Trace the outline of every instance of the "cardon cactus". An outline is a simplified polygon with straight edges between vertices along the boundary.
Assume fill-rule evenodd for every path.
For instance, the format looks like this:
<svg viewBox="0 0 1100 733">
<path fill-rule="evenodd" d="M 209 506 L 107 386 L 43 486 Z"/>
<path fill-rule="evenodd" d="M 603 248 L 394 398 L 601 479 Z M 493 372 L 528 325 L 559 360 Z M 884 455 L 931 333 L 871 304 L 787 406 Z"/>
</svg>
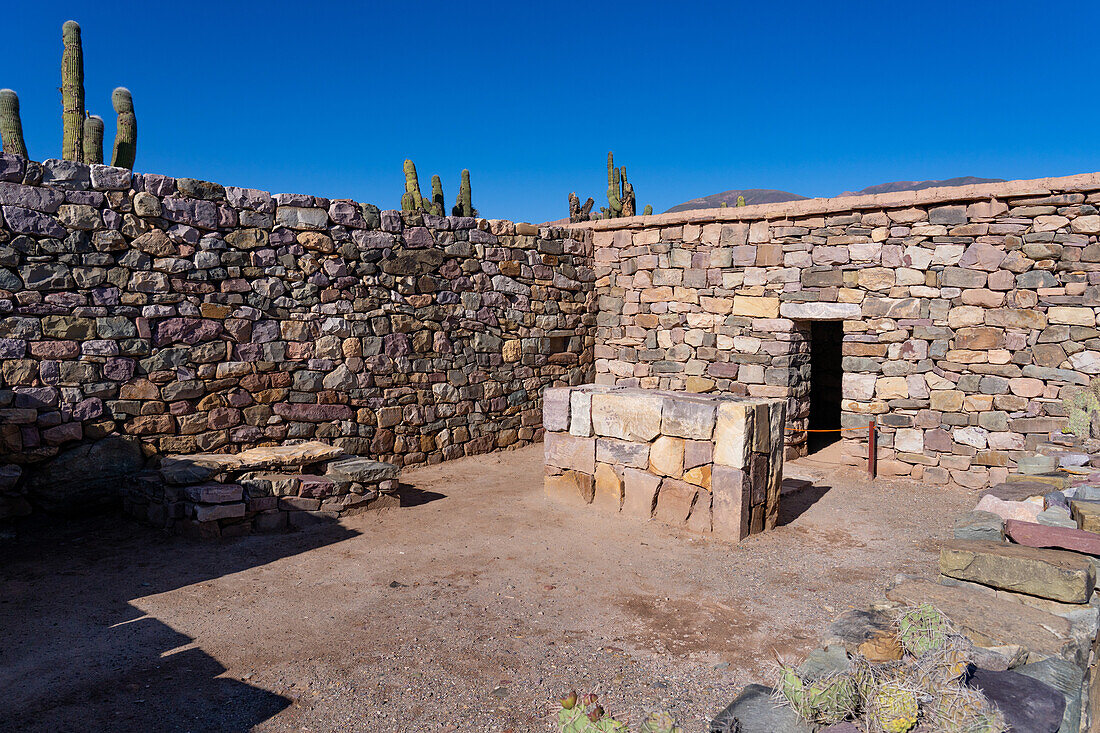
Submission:
<svg viewBox="0 0 1100 733">
<path fill-rule="evenodd" d="M 620 171 L 614 166 L 613 152 L 609 151 L 607 161 L 608 188 L 607 195 L 609 205 L 608 210 L 609 213 L 608 218 L 619 218 L 622 214 L 622 207 L 620 185 Z"/>
<path fill-rule="evenodd" d="M 403 166 L 405 177 L 405 192 L 402 197 L 401 204 L 403 211 L 424 211 L 424 204 L 419 185 L 415 165 L 411 159 L 406 159 Z"/>
<path fill-rule="evenodd" d="M 944 646 L 952 629 L 946 616 L 929 604 L 925 603 L 908 610 L 900 615 L 897 621 L 898 639 L 905 651 L 915 657 L 919 657 L 930 651 L 937 650 Z"/>
<path fill-rule="evenodd" d="M 639 733 L 683 733 L 683 729 L 678 726 L 674 717 L 666 711 L 651 713 L 642 724 Z"/>
<path fill-rule="evenodd" d="M 477 216 L 477 212 L 472 206 L 472 196 L 469 169 L 463 169 L 461 176 L 460 190 L 455 205 L 452 209 L 452 216 L 469 217 Z"/>
<path fill-rule="evenodd" d="M 591 211 L 594 204 L 593 198 L 589 197 L 582 207 L 579 198 L 575 192 L 571 192 L 569 196 L 569 202 L 570 222 L 575 223 L 591 220 L 592 218 Z"/>
<path fill-rule="evenodd" d="M 906 733 L 916 725 L 919 714 L 919 704 L 916 692 L 898 683 L 890 682 L 880 686 L 867 702 L 867 714 L 870 730 L 885 733 Z"/>
<path fill-rule="evenodd" d="M 10 89 L 0 89 L 0 139 L 2 143 L 4 152 L 17 155 L 23 158 L 29 158 L 24 140 L 20 114 L 19 100 L 16 92 Z"/>
<path fill-rule="evenodd" d="M 934 724 L 935 730 L 944 733 L 1004 733 L 1007 728 L 1003 715 L 977 690 L 955 684 L 943 687 L 932 704 L 929 716 Z"/>
<path fill-rule="evenodd" d="M 132 169 L 136 158 L 136 118 L 130 91 L 122 86 L 113 90 L 112 99 L 113 106 L 117 114 L 116 133 L 112 154 L 111 165 L 128 169 Z"/>
<path fill-rule="evenodd" d="M 843 721 L 857 711 L 859 702 L 855 679 L 851 674 L 845 673 L 825 676 L 813 681 L 803 681 L 794 669 L 784 665 L 781 669 L 780 679 L 776 687 L 778 697 L 789 705 L 801 717 L 808 722 L 829 725 Z"/>
<path fill-rule="evenodd" d="M 83 154 L 82 142 L 85 111 L 83 61 L 80 25 L 70 19 L 63 24 L 63 34 L 62 82 L 63 128 L 62 159 L 76 161 L 82 160 Z"/>
<path fill-rule="evenodd" d="M 83 134 L 83 163 L 88 164 L 103 164 L 103 150 L 104 122 L 102 118 L 96 115 L 91 115 L 84 121 Z"/>
<path fill-rule="evenodd" d="M 647 204 L 644 208 L 643 211 L 643 215 L 652 215 L 653 211 L 652 205 Z"/>
<path fill-rule="evenodd" d="M 436 216 L 445 216 L 445 205 L 441 179 L 439 175 L 433 174 L 431 181 L 432 185 L 432 197 L 430 203 L 426 202 L 426 209 Z"/>
<path fill-rule="evenodd" d="M 736 206 L 738 207 L 742 207 L 746 205 L 745 199 L 743 195 L 739 195 L 736 202 Z"/>
<path fill-rule="evenodd" d="M 636 201 L 633 186 L 628 181 L 625 166 L 620 169 L 621 191 L 622 215 L 625 217 L 633 217 L 636 213 Z"/>
</svg>

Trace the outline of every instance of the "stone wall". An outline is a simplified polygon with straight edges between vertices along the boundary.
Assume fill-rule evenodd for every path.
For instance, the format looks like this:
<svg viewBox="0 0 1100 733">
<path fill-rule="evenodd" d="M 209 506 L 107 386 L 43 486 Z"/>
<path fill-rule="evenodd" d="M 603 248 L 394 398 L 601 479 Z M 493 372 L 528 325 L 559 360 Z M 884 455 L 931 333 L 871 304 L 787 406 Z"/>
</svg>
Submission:
<svg viewBox="0 0 1100 733">
<path fill-rule="evenodd" d="M 27 512 L 26 489 L 33 466 L 81 444 L 119 434 L 140 445 L 146 454 L 228 451 L 291 440 L 322 438 L 352 453 L 404 465 L 432 462 L 528 443 L 541 438 L 541 390 L 547 386 L 591 382 L 594 306 L 590 234 L 495 220 L 434 217 L 297 194 L 279 194 L 63 161 L 30 162 L 0 154 L 0 509 L 0 517 Z M 53 496 L 51 509 L 65 509 L 66 496 Z"/>
<path fill-rule="evenodd" d="M 1100 371 L 1100 331 L 1095 327 L 1100 299 L 1100 173 L 1077 176 L 856 197 L 843 197 L 592 222 L 580 226 L 593 230 L 599 307 L 595 353 L 597 383 L 783 398 L 788 401 L 789 454 L 803 452 L 809 407 L 809 323 L 818 319 L 843 320 L 843 427 L 863 426 L 874 415 L 880 428 L 879 472 L 974 487 L 1001 481 L 1017 458 L 1066 424 L 1061 396 Z M 849 455 L 867 450 L 849 437 Z"/>
<path fill-rule="evenodd" d="M 659 521 L 735 541 L 777 526 L 784 454 L 785 410 L 784 401 L 594 385 L 548 389 L 544 394 L 546 493 L 552 498 L 579 507 L 591 507 L 609 513 Z"/>
</svg>

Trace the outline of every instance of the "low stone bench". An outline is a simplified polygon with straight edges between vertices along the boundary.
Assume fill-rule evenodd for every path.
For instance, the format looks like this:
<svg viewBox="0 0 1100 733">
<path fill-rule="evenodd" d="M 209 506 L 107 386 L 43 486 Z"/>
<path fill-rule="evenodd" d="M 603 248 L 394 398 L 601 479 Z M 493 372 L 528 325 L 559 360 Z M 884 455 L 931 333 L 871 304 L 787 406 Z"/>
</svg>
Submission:
<svg viewBox="0 0 1100 733">
<path fill-rule="evenodd" d="M 734 540 L 774 527 L 778 519 L 784 449 L 785 401 L 640 389 L 599 385 L 551 388 L 544 390 L 545 490 L 550 497 L 577 506 L 586 506 L 672 524 Z"/>
<path fill-rule="evenodd" d="M 322 523 L 372 509 L 401 505 L 397 495 L 399 466 L 344 454 L 341 449 L 314 441 L 292 445 L 254 448 L 235 454 L 197 454 L 162 457 L 159 468 L 139 474 L 124 490 L 124 509 L 128 514 L 155 526 L 205 537 L 223 537 L 243 535 L 253 531 L 270 532 Z"/>
</svg>

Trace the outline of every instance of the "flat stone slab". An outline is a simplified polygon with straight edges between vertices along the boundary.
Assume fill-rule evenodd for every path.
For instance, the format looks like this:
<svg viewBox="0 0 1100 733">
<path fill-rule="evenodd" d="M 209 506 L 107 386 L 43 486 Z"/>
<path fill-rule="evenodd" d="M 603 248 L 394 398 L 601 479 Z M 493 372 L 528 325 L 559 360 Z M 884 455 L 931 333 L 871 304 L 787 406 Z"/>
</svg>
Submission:
<svg viewBox="0 0 1100 733">
<path fill-rule="evenodd" d="M 175 485 L 183 485 L 207 482 L 218 474 L 241 468 L 241 463 L 236 455 L 224 454 L 193 454 L 191 455 L 174 455 L 166 456 L 162 459 L 159 471 L 161 477 L 165 482 Z"/>
<path fill-rule="evenodd" d="M 1053 658 L 1049 658 L 1042 661 L 1026 664 L 1014 670 L 1018 673 L 1035 679 L 1062 693 L 1065 703 L 1065 708 L 1059 733 L 1076 733 L 1080 730 L 1082 706 L 1082 687 L 1084 679 L 1084 671 L 1079 667 L 1064 660 Z"/>
<path fill-rule="evenodd" d="M 237 502 L 241 501 L 243 497 L 243 489 L 240 485 L 211 482 L 212 483 L 197 484 L 184 487 L 182 491 L 183 495 L 192 502 L 211 504 L 219 504 Z"/>
<path fill-rule="evenodd" d="M 1004 540 L 1004 531 L 1005 521 L 995 513 L 983 511 L 973 511 L 960 515 L 954 522 L 954 538 L 966 540 L 985 540 L 999 542 Z"/>
<path fill-rule="evenodd" d="M 239 470 L 269 469 L 296 466 L 303 466 L 337 458 L 343 455 L 342 449 L 316 441 L 312 441 L 294 445 L 251 448 L 235 455 L 240 463 Z"/>
<path fill-rule="evenodd" d="M 1036 516 L 1036 522 L 1045 526 L 1058 527 L 1065 527 L 1074 529 L 1078 528 L 1077 522 L 1073 518 L 1071 513 L 1068 507 L 1055 506 L 1051 506 Z"/>
<path fill-rule="evenodd" d="M 940 572 L 946 576 L 975 582 L 1007 590 L 1070 603 L 1087 603 L 1095 587 L 1096 570 L 1088 559 L 1069 552 L 974 540 L 952 540 L 942 544 L 940 555 Z"/>
<path fill-rule="evenodd" d="M 723 730 L 722 725 L 727 730 L 743 733 L 812 733 L 813 727 L 801 720 L 791 707 L 777 705 L 774 698 L 775 692 L 772 688 L 756 684 L 751 684 L 746 686 L 734 701 L 714 719 L 711 730 Z"/>
<path fill-rule="evenodd" d="M 1042 496 L 1050 492 L 1052 488 L 1047 483 L 1023 480 L 1019 481 L 999 483 L 988 489 L 980 492 L 980 498 L 990 494 L 1003 501 L 1023 501 L 1031 497 Z"/>
<path fill-rule="evenodd" d="M 822 643 L 826 645 L 840 644 L 851 654 L 856 654 L 862 644 L 893 631 L 893 616 L 887 612 L 875 609 L 852 609 L 835 618 L 823 636 Z"/>
<path fill-rule="evenodd" d="M 400 467 L 393 464 L 373 460 L 358 456 L 343 456 L 326 464 L 325 475 L 333 475 L 348 476 L 351 480 L 361 483 L 376 483 L 397 478 L 400 472 Z"/>
<path fill-rule="evenodd" d="M 1005 532 L 1016 543 L 1036 548 L 1049 548 L 1066 550 L 1100 556 L 1100 534 L 1076 529 L 1047 526 L 1014 520 L 1008 520 L 1005 525 Z"/>
<path fill-rule="evenodd" d="M 1003 519 L 1016 519 L 1026 521 L 1034 521 L 1039 513 L 1044 510 L 1044 506 L 1040 503 L 1029 501 L 1006 501 L 991 495 L 982 496 L 974 511 L 990 512 L 997 515 Z"/>
<path fill-rule="evenodd" d="M 1079 529 L 1092 532 L 1100 532 L 1100 502 L 1094 502 L 1073 500 L 1070 503 L 1072 514 L 1076 521 Z"/>
<path fill-rule="evenodd" d="M 977 668 L 967 681 L 967 686 L 980 690 L 986 698 L 1001 711 L 1010 730 L 1031 733 L 1057 733 L 1062 724 L 1065 707 L 1063 694 L 1046 684 L 1028 676 L 1011 671 L 994 671 Z"/>
<path fill-rule="evenodd" d="M 886 591 L 886 598 L 899 603 L 916 606 L 922 603 L 929 603 L 947 615 L 959 630 L 978 646 L 989 647 L 1019 645 L 1042 657 L 1054 656 L 1074 661 L 1079 657 L 1079 643 L 1073 638 L 1070 620 L 1018 602 L 998 597 L 993 593 L 957 586 L 940 585 L 925 579 L 906 580 Z"/>
<path fill-rule="evenodd" d="M 1025 475 L 1023 474 L 1011 474 L 1006 478 L 1006 482 L 1012 483 L 1017 482 L 1039 482 L 1044 483 L 1056 490 L 1063 490 L 1069 487 L 1073 479 L 1067 474 L 1060 472 L 1056 473 L 1036 474 Z"/>
</svg>

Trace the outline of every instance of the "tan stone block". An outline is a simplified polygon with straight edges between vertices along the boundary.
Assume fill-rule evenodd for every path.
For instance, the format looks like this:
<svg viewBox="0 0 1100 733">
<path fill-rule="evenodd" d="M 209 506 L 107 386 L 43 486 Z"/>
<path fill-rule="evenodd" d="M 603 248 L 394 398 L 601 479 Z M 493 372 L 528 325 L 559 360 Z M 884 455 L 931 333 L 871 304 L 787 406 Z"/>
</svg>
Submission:
<svg viewBox="0 0 1100 733">
<path fill-rule="evenodd" d="M 743 468 L 747 465 L 755 426 L 755 416 L 749 404 L 740 402 L 723 401 L 718 404 L 715 434 L 714 464 Z"/>
<path fill-rule="evenodd" d="M 908 385 L 905 377 L 884 377 L 877 379 L 875 387 L 876 397 L 886 400 L 891 399 L 903 399 L 908 398 Z"/>
<path fill-rule="evenodd" d="M 732 314 L 736 316 L 763 318 L 779 318 L 780 303 L 779 298 L 757 297 L 734 295 Z"/>
<path fill-rule="evenodd" d="M 522 344 L 520 339 L 510 339 L 503 344 L 502 351 L 502 357 L 504 362 L 509 363 L 517 362 L 521 359 L 522 353 Z"/>
<path fill-rule="evenodd" d="M 716 407 L 713 399 L 701 398 L 677 397 L 666 401 L 663 407 L 662 434 L 696 440 L 711 440 L 715 422 Z"/>
<path fill-rule="evenodd" d="M 632 441 L 649 442 L 660 434 L 664 399 L 660 395 L 646 394 L 642 390 L 620 392 L 594 393 L 592 397 L 592 411 L 593 431 L 598 436 L 618 438 Z"/>
<path fill-rule="evenodd" d="M 686 523 L 699 491 L 698 487 L 680 480 L 669 478 L 665 478 L 660 485 L 657 500 L 656 510 L 654 515 L 656 519 L 670 524 L 681 525 Z"/>
<path fill-rule="evenodd" d="M 711 507 L 712 497 L 710 493 L 706 492 L 700 492 L 696 499 L 687 522 L 687 528 L 689 531 L 708 534 L 712 532 L 712 516 Z"/>
<path fill-rule="evenodd" d="M 948 325 L 952 328 L 960 328 L 965 327 L 980 326 L 985 323 L 985 317 L 986 309 L 975 305 L 965 305 L 952 308 L 948 313 Z"/>
<path fill-rule="evenodd" d="M 684 439 L 676 437 L 662 435 L 655 440 L 650 448 L 649 470 L 653 473 L 680 479 L 683 473 L 684 453 Z"/>
<path fill-rule="evenodd" d="M 1074 325 L 1092 327 L 1096 324 L 1095 314 L 1092 308 L 1082 307 L 1065 307 L 1053 306 L 1048 309 L 1047 315 L 1050 323 L 1057 324 Z"/>
<path fill-rule="evenodd" d="M 715 380 L 709 378 L 694 376 L 688 376 L 685 382 L 685 391 L 692 393 L 706 393 L 711 391 L 715 388 L 716 384 Z"/>
<path fill-rule="evenodd" d="M 958 412 L 962 409 L 964 401 L 964 393 L 957 390 L 932 390 L 930 393 L 930 409 L 942 412 Z"/>
<path fill-rule="evenodd" d="M 648 457 L 650 447 L 649 443 L 640 443 L 609 438 L 597 438 L 596 460 L 620 466 L 631 467 L 642 469 L 647 469 L 649 461 Z"/>
<path fill-rule="evenodd" d="M 546 465 L 564 469 L 569 469 L 586 473 L 593 474 L 595 470 L 595 438 L 583 438 L 564 433 L 549 432 L 544 435 L 544 451 Z"/>
<path fill-rule="evenodd" d="M 591 403 L 592 392 L 585 389 L 573 389 L 569 396 L 569 433 L 579 437 L 588 437 L 592 435 Z"/>
<path fill-rule="evenodd" d="M 594 480 L 592 475 L 574 471 L 565 471 L 560 474 L 546 476 L 544 480 L 544 489 L 548 497 L 554 500 L 574 506 L 585 506 L 592 502 L 594 494 Z"/>
<path fill-rule="evenodd" d="M 709 490 L 711 483 L 712 466 L 708 464 L 685 471 L 682 478 L 687 482 L 703 488 Z"/>
<path fill-rule="evenodd" d="M 893 270 L 888 268 L 867 268 L 858 271 L 857 281 L 859 286 L 868 290 L 888 290 L 895 285 L 895 274 Z"/>
<path fill-rule="evenodd" d="M 712 526 L 714 534 L 736 541 L 749 535 L 751 516 L 751 493 L 745 485 L 745 472 L 740 469 L 725 466 L 715 465 L 713 470 L 711 494 L 712 500 Z"/>
<path fill-rule="evenodd" d="M 609 463 L 597 463 L 594 479 L 594 493 L 593 506 L 612 512 L 619 512 L 622 504 L 623 496 L 623 479 Z"/>
<path fill-rule="evenodd" d="M 622 512 L 628 515 L 647 519 L 651 519 L 657 496 L 657 491 L 662 479 L 647 472 L 632 468 L 625 468 L 623 474 L 623 499 Z"/>
</svg>

